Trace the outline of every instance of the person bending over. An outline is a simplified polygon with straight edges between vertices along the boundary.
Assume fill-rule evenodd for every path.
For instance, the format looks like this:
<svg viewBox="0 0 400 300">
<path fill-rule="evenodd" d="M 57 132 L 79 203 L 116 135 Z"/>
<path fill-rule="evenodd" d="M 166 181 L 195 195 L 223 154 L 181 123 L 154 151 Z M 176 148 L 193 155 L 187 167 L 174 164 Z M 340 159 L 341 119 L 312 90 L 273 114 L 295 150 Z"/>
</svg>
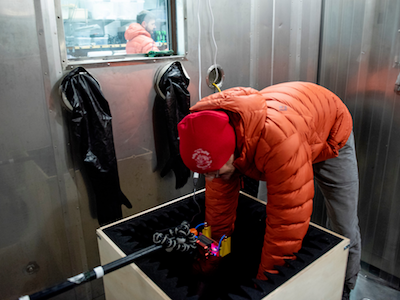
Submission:
<svg viewBox="0 0 400 300">
<path fill-rule="evenodd" d="M 193 171 L 204 174 L 206 178 L 206 205 L 205 220 L 212 228 L 212 238 L 218 240 L 224 235 L 230 236 L 233 232 L 242 174 L 257 180 L 267 181 L 267 212 L 265 236 L 257 278 L 264 280 L 268 279 L 264 272 L 277 273 L 273 265 L 284 265 L 286 259 L 295 259 L 294 253 L 299 251 L 308 228 L 313 206 L 314 188 L 314 178 L 324 195 L 327 210 L 328 222 L 327 227 L 351 240 L 343 294 L 343 299 L 349 299 L 350 290 L 354 288 L 360 266 L 361 243 L 357 212 L 359 183 L 353 132 L 353 123 L 351 115 L 344 103 L 335 94 L 316 84 L 304 82 L 290 82 L 271 86 L 259 91 L 249 88 L 236 87 L 204 98 L 192 107 L 189 114 L 178 125 L 181 157 L 186 166 Z"/>
</svg>

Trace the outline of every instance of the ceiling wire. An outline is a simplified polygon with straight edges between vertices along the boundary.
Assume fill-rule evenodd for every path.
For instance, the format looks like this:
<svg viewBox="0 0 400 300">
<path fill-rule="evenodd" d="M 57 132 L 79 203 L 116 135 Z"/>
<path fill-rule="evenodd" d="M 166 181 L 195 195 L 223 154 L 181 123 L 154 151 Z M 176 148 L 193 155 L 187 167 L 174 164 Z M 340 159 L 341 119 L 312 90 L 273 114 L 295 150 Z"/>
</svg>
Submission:
<svg viewBox="0 0 400 300">
<path fill-rule="evenodd" d="M 199 93 L 199 101 L 202 99 L 201 94 L 201 85 L 202 81 L 201 68 L 201 32 L 200 13 L 200 4 L 201 0 L 198 0 L 197 18 L 198 20 L 198 55 L 199 81 L 199 87 L 198 85 Z"/>
<path fill-rule="evenodd" d="M 214 19 L 213 12 L 211 7 L 210 0 L 208 0 L 208 5 L 211 17 L 212 23 L 212 29 L 211 31 L 212 39 L 214 43 L 215 48 L 214 59 L 214 65 L 216 74 L 215 77 L 213 84 L 218 82 L 215 81 L 218 79 L 219 73 L 218 75 L 218 70 L 216 60 L 218 51 L 218 47 L 215 39 L 214 30 Z"/>
</svg>

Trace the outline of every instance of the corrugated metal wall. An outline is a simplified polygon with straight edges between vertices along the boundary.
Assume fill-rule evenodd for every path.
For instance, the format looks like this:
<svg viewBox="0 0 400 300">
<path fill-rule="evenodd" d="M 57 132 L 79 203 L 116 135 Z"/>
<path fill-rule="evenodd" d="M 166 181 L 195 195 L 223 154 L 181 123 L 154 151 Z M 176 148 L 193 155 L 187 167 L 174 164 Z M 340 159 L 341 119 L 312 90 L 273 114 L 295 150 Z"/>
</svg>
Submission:
<svg viewBox="0 0 400 300">
<path fill-rule="evenodd" d="M 389 275 L 400 277 L 400 199 L 400 184 L 399 180 L 400 160 L 400 96 L 394 92 L 394 86 L 400 70 L 399 60 L 400 52 L 400 0 L 357 0 L 353 1 L 339 0 L 325 0 L 324 4 L 323 31 L 320 74 L 319 83 L 339 95 L 347 105 L 353 116 L 360 177 L 359 217 L 362 236 L 362 260 L 379 269 L 380 274 L 395 286 L 400 287 L 398 280 Z M 318 202 L 314 216 L 318 222 L 323 222 L 323 209 Z"/>
<path fill-rule="evenodd" d="M 1 39 L 0 76 L 0 196 L 0 294 L 2 299 L 11 299 L 48 287 L 99 264 L 99 260 L 95 230 L 98 226 L 97 220 L 92 217 L 90 199 L 80 171 L 81 165 L 75 158 L 74 145 L 70 144 L 66 112 L 61 108 L 58 90 L 59 82 L 65 72 L 61 67 L 56 25 L 55 2 L 51 0 L 19 1 L 1 0 L 0 13 Z M 211 1 L 215 19 L 215 35 L 218 46 L 217 63 L 223 67 L 226 76 L 223 89 L 238 86 L 250 86 L 260 89 L 274 83 L 290 80 L 316 81 L 321 1 L 231 0 Z M 173 173 L 162 179 L 155 170 L 156 163 L 152 123 L 152 112 L 155 95 L 152 85 L 154 75 L 161 62 L 127 64 L 118 64 L 88 69 L 100 82 L 111 107 L 115 144 L 122 190 L 132 202 L 134 209 L 122 211 L 127 216 L 190 192 L 191 183 L 179 190 L 172 189 L 175 183 Z M 183 63 L 191 78 L 189 89 L 194 104 L 198 99 L 198 46 L 197 1 L 187 0 L 188 54 Z M 205 72 L 213 64 L 214 48 L 210 36 L 211 20 L 206 1 L 202 1 L 200 8 L 202 31 L 201 43 L 203 84 L 201 88 L 203 97 L 214 92 L 205 85 Z M 55 298 L 60 299 L 103 299 L 102 280 L 97 280 Z"/>
<path fill-rule="evenodd" d="M 305 81 L 316 82 L 317 78 L 318 57 L 320 29 L 321 1 L 283 0 L 264 1 L 260 0 L 256 1 L 252 1 L 251 29 L 250 34 L 252 38 L 251 59 L 250 85 L 255 88 L 260 90 L 270 85 L 288 81 L 300 80 Z"/>
</svg>

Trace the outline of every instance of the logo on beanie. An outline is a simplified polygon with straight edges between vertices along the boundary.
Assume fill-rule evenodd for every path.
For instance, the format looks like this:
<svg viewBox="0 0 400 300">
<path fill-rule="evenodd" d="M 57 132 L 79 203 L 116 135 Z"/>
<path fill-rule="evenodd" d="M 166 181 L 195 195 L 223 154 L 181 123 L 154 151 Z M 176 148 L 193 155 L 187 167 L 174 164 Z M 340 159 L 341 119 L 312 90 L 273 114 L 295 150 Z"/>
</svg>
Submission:
<svg viewBox="0 0 400 300">
<path fill-rule="evenodd" d="M 192 159 L 196 161 L 196 166 L 200 169 L 205 170 L 209 168 L 211 166 L 212 162 L 211 156 L 210 153 L 200 148 L 196 150 L 195 150 L 192 156 Z"/>
</svg>

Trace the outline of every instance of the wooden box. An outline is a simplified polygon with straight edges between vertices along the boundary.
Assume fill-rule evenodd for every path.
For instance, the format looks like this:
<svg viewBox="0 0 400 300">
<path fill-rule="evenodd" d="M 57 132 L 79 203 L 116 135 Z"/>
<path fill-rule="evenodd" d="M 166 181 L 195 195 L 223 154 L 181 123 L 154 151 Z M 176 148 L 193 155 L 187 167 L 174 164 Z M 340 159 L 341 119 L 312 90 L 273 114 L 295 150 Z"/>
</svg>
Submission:
<svg viewBox="0 0 400 300">
<path fill-rule="evenodd" d="M 232 253 L 227 256 L 227 273 L 222 277 L 211 280 L 220 284 L 209 289 L 214 296 L 219 292 L 224 293 L 214 299 L 229 299 L 302 300 L 341 299 L 348 254 L 348 239 L 312 223 L 296 259 L 289 265 L 279 268 L 280 274 L 269 277 L 271 280 L 261 282 L 245 274 L 254 274 L 258 266 L 257 260 L 260 255 L 265 227 L 265 203 L 241 192 L 237 219 L 235 225 L 235 232 L 232 236 Z M 204 299 L 210 300 L 214 297 L 195 295 L 189 274 L 184 274 L 188 270 L 185 265 L 190 265 L 187 257 L 179 256 L 181 254 L 169 254 L 162 249 L 146 258 L 108 274 L 104 278 L 106 300 L 115 300 Z M 195 217 L 200 222 L 204 217 L 204 190 L 198 192 L 195 199 L 202 209 L 200 214 L 192 193 L 164 204 L 98 229 L 97 232 L 101 263 L 103 265 L 137 251 L 143 243 L 142 248 L 151 245 L 151 233 L 163 226 L 179 225 L 182 220 Z M 230 278 L 229 274 L 236 271 L 239 273 Z M 170 268 L 179 268 L 176 272 Z"/>
</svg>

